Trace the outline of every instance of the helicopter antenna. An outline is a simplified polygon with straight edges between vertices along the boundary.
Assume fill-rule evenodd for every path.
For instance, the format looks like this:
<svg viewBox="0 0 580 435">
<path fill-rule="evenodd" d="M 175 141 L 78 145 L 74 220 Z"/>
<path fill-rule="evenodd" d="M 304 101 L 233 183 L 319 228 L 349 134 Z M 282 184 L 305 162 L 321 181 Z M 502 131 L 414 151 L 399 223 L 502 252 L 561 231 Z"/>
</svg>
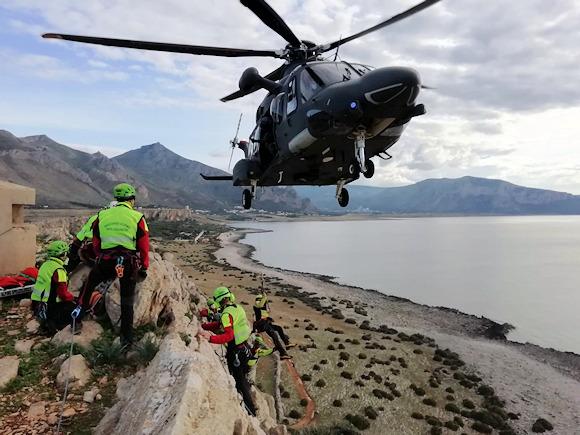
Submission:
<svg viewBox="0 0 580 435">
<path fill-rule="evenodd" d="M 228 172 L 230 171 L 231 163 L 235 147 L 239 145 L 238 135 L 243 115 L 243 113 L 241 113 L 239 119 L 236 131 L 235 136 L 231 141 L 230 139 L 231 148 L 231 152 L 228 165 Z"/>
<path fill-rule="evenodd" d="M 340 47 L 340 42 L 342 39 L 342 35 L 340 35 L 339 38 L 339 44 L 336 49 L 335 55 L 333 61 L 334 62 L 336 62 L 338 55 L 338 54 Z"/>
</svg>

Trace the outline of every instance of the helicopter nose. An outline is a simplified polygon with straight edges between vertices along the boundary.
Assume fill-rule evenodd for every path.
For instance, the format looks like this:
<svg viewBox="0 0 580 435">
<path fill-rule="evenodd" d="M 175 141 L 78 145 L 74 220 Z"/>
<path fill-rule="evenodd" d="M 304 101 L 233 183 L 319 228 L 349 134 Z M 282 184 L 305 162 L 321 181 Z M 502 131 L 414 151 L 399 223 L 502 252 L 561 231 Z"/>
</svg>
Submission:
<svg viewBox="0 0 580 435">
<path fill-rule="evenodd" d="M 364 90 L 363 92 L 366 109 L 365 112 L 379 112 L 383 116 L 388 114 L 395 116 L 400 112 L 414 105 L 420 90 L 421 83 L 419 75 L 416 71 L 410 68 L 396 67 L 385 67 L 376 69 L 366 74 L 361 78 Z"/>
</svg>

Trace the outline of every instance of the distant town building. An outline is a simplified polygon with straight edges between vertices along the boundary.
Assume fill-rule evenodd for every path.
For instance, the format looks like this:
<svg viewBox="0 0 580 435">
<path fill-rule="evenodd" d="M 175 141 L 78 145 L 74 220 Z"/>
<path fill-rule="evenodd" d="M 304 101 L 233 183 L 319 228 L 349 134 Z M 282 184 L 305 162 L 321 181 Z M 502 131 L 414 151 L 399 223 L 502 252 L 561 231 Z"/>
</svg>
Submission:
<svg viewBox="0 0 580 435">
<path fill-rule="evenodd" d="M 36 251 L 36 229 L 34 225 L 24 223 L 24 205 L 35 205 L 35 189 L 3 181 L 0 181 L 0 275 L 15 274 L 27 267 L 34 266 Z"/>
</svg>

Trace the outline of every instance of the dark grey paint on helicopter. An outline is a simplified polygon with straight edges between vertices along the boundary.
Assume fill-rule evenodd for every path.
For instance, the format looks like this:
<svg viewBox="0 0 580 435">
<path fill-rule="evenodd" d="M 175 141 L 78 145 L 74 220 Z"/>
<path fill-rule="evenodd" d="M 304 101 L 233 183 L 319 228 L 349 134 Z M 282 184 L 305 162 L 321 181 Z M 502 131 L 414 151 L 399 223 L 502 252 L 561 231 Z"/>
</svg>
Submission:
<svg viewBox="0 0 580 435">
<path fill-rule="evenodd" d="M 257 186 L 306 185 L 337 185 L 336 196 L 341 207 L 348 204 L 348 192 L 344 186 L 363 175 L 369 179 L 374 173 L 373 157 L 391 158 L 387 151 L 400 137 L 411 118 L 425 113 L 424 105 L 415 103 L 422 85 L 419 74 L 411 68 L 397 67 L 374 68 L 364 65 L 342 61 L 324 61 L 321 55 L 357 38 L 406 18 L 440 1 L 427 0 L 366 30 L 328 44 L 319 45 L 298 39 L 278 14 L 263 0 L 241 0 L 242 4 L 250 9 L 267 25 L 289 42 L 284 50 L 254 50 L 174 44 L 57 34 L 44 34 L 48 37 L 102 45 L 181 53 L 233 57 L 260 56 L 282 58 L 286 63 L 263 78 L 254 67 L 246 69 L 239 80 L 240 90 L 223 98 L 224 102 L 247 95 L 260 89 L 265 89 L 269 92 L 256 111 L 256 126 L 248 141 L 237 141 L 237 136 L 231 143 L 244 151 L 246 157 L 235 164 L 232 176 L 201 176 L 207 180 L 231 180 L 235 186 L 250 186 L 243 193 L 243 206 L 249 209 Z"/>
</svg>

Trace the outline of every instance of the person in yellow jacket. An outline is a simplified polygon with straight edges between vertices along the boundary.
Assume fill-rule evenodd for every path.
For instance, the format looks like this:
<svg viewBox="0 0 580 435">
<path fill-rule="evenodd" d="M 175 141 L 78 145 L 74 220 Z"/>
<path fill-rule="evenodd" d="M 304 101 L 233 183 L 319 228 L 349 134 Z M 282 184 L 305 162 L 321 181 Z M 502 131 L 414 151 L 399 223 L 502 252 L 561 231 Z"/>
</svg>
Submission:
<svg viewBox="0 0 580 435">
<path fill-rule="evenodd" d="M 291 359 L 291 356 L 287 352 L 286 348 L 295 346 L 290 341 L 289 337 L 285 334 L 284 329 L 280 326 L 275 324 L 270 314 L 270 310 L 267 295 L 264 293 L 256 295 L 254 307 L 253 307 L 255 319 L 253 327 L 254 331 L 259 333 L 264 332 L 268 334 L 273 341 L 275 346 L 274 349 L 278 351 L 281 359 Z"/>
<path fill-rule="evenodd" d="M 246 408 L 251 415 L 256 415 L 256 409 L 251 394 L 251 388 L 247 376 L 249 372 L 250 368 L 248 364 L 254 355 L 248 341 L 251 334 L 251 330 L 244 310 L 241 306 L 234 303 L 235 298 L 228 288 L 224 287 L 219 287 L 214 291 L 213 300 L 220 305 L 221 313 L 221 318 L 219 322 L 211 322 L 202 324 L 202 328 L 207 331 L 217 331 L 221 329 L 221 333 L 214 335 L 201 335 L 207 338 L 210 343 L 214 344 L 227 345 L 226 358 L 229 372 L 234 378 L 238 392 L 242 395 Z"/>
<path fill-rule="evenodd" d="M 143 214 L 134 209 L 136 191 L 134 187 L 126 183 L 120 183 L 113 188 L 113 196 L 118 203 L 113 207 L 99 211 L 92 227 L 93 233 L 92 242 L 96 260 L 96 264 L 90 273 L 81 295 L 83 314 L 89 310 L 92 292 L 100 283 L 118 277 L 120 284 L 121 306 L 121 343 L 127 351 L 133 341 L 133 308 L 135 289 L 138 278 L 146 279 L 149 262 L 149 234 L 148 227 Z"/>
<path fill-rule="evenodd" d="M 46 248 L 47 259 L 41 266 L 38 273 L 38 276 L 31 295 L 32 305 L 32 309 L 39 321 L 42 330 L 48 335 L 52 335 L 72 322 L 71 314 L 75 307 L 74 296 L 68 291 L 68 277 L 65 267 L 65 261 L 68 251 L 68 243 L 58 240 L 50 243 Z"/>
</svg>

